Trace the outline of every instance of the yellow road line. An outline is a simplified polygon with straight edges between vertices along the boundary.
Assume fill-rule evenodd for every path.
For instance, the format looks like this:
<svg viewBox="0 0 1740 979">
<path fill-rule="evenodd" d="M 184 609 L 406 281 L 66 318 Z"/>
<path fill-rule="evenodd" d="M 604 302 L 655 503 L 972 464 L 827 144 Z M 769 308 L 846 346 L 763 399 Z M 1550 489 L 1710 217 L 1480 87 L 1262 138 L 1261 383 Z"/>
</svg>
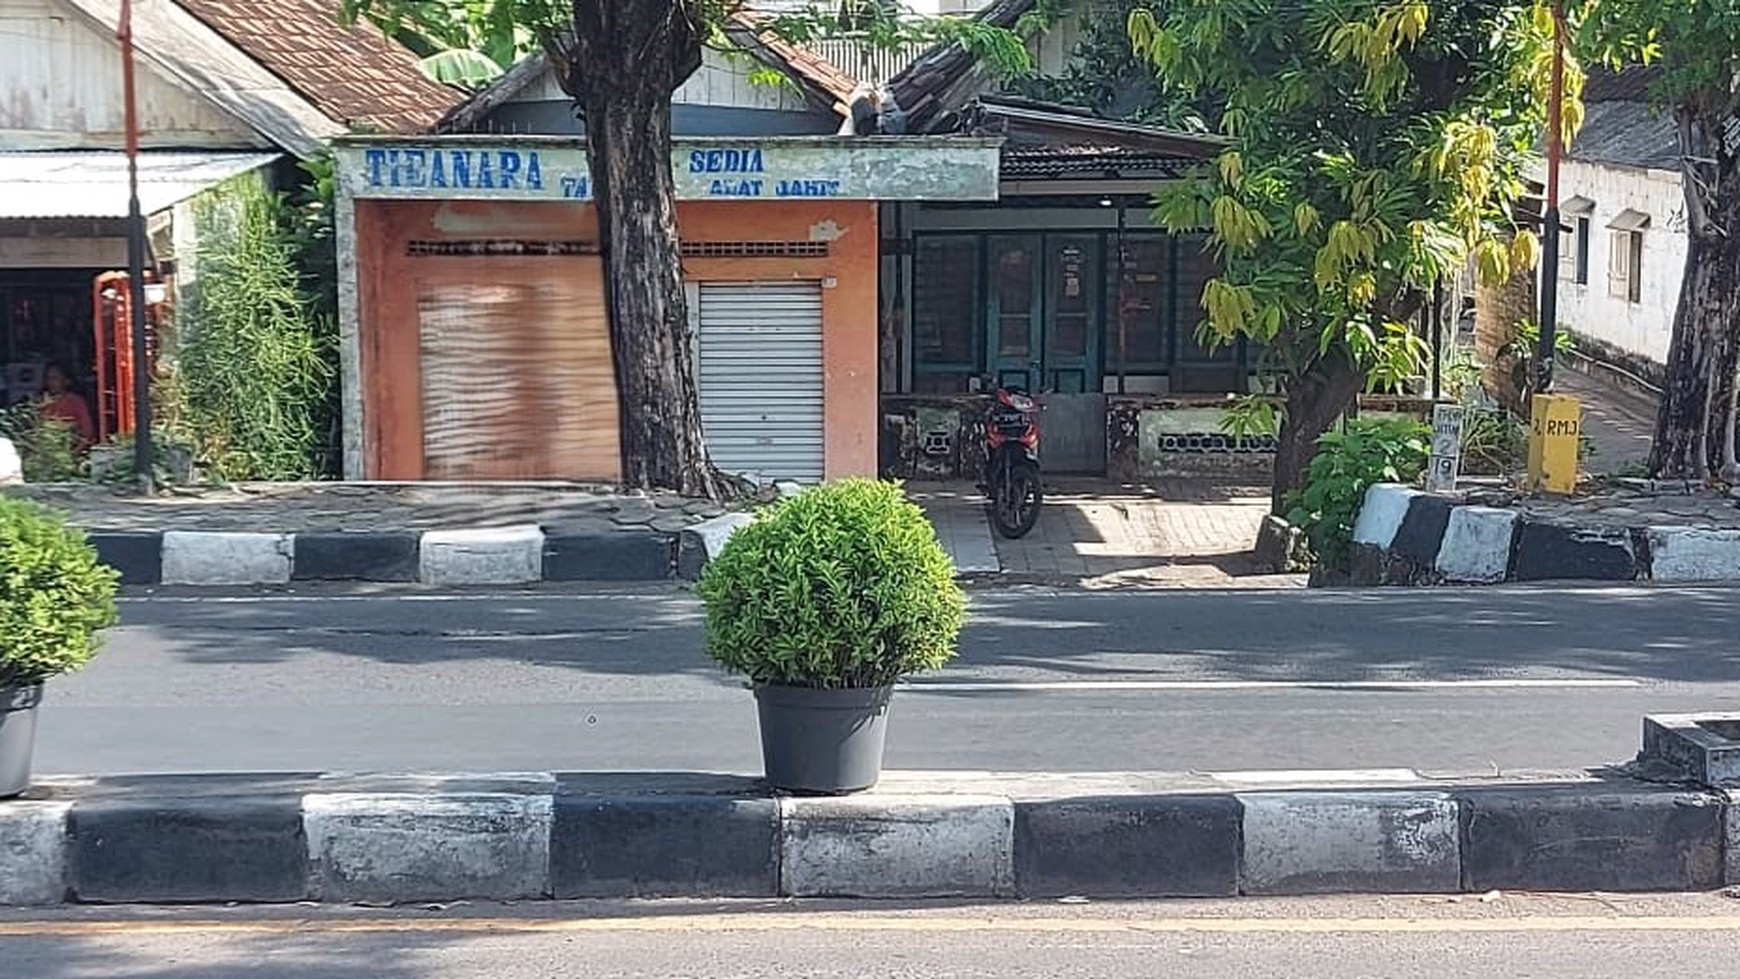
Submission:
<svg viewBox="0 0 1740 979">
<path fill-rule="evenodd" d="M 1073 917 L 1020 918 L 912 917 L 811 912 L 770 914 L 658 915 L 639 917 L 557 919 L 531 918 L 420 918 L 233 920 L 71 920 L 0 921 L 0 937 L 85 937 L 193 934 L 272 935 L 370 933 L 512 934 L 517 933 L 696 933 L 808 931 L 940 933 L 1202 933 L 1247 934 L 1399 933 L 1740 932 L 1740 915 L 1702 916 L 1553 916 L 1494 918 L 1167 918 L 1145 919 Z"/>
</svg>

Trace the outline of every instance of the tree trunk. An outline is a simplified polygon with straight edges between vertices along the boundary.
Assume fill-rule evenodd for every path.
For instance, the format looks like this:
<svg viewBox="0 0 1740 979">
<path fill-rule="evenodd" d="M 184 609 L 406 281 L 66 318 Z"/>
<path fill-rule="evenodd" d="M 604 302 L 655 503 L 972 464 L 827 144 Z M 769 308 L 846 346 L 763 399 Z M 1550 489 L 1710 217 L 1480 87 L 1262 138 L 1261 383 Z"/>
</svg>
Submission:
<svg viewBox="0 0 1740 979">
<path fill-rule="evenodd" d="M 568 51 L 565 84 L 583 110 L 604 267 L 605 290 L 619 400 L 622 481 L 629 487 L 671 489 L 690 496 L 720 497 L 726 483 L 712 466 L 703 440 L 675 214 L 675 191 L 671 168 L 671 95 L 701 64 L 702 29 L 694 3 L 669 0 L 575 0 L 575 35 Z"/>
<path fill-rule="evenodd" d="M 1740 208 L 1740 166 L 1722 136 L 1726 110 L 1702 111 L 1696 105 L 1677 108 L 1689 249 L 1670 342 L 1664 390 L 1649 465 L 1650 472 L 1657 477 L 1702 480 L 1712 474 L 1734 477 L 1734 427 L 1735 373 L 1740 364 Z"/>
<path fill-rule="evenodd" d="M 1284 517 L 1287 511 L 1286 498 L 1290 493 L 1304 486 L 1306 473 L 1316 449 L 1317 440 L 1354 404 L 1364 382 L 1363 374 L 1343 352 L 1332 350 L 1328 355 L 1315 359 L 1306 371 L 1291 379 L 1287 392 L 1285 415 L 1278 435 L 1271 497 L 1272 513 Z"/>
<path fill-rule="evenodd" d="M 1686 265 L 1672 330 L 1665 375 L 1666 383 L 1659 409 L 1649 468 L 1658 478 L 1703 479 L 1708 472 L 1704 444 L 1716 348 L 1711 331 L 1722 323 L 1723 297 L 1716 292 L 1716 274 L 1721 244 L 1696 235 L 1689 237 Z"/>
</svg>

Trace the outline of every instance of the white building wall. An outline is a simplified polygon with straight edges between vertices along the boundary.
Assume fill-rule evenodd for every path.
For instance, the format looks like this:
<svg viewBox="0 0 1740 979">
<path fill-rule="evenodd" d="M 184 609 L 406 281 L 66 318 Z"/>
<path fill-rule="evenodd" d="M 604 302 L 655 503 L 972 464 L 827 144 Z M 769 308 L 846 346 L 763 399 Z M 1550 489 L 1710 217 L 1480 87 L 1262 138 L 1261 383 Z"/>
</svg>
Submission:
<svg viewBox="0 0 1740 979">
<path fill-rule="evenodd" d="M 754 80 L 750 74 L 762 64 L 749 55 L 724 53 L 709 48 L 703 52 L 702 66 L 673 94 L 672 103 L 803 112 L 810 108 L 794 83 L 766 83 Z M 509 101 L 524 102 L 567 101 L 570 97 L 564 93 L 553 71 L 546 71 L 542 76 Z"/>
<path fill-rule="evenodd" d="M 0 149 L 85 149 L 118 148 L 124 143 L 124 109 L 121 59 L 118 41 L 103 34 L 68 7 L 53 0 L 0 0 Z M 138 58 L 137 81 L 142 144 L 148 147 L 224 148 L 264 145 L 260 138 L 221 109 L 162 76 L 144 56 Z"/>
<path fill-rule="evenodd" d="M 1592 216 L 1588 284 L 1580 285 L 1561 277 L 1559 284 L 1559 323 L 1575 332 L 1659 363 L 1665 363 L 1687 252 L 1683 195 L 1678 172 L 1612 166 L 1569 160 L 1561 165 L 1561 201 L 1581 197 L 1596 202 Z M 1609 263 L 1613 244 L 1610 223 L 1627 208 L 1650 216 L 1651 223 L 1644 233 L 1641 299 L 1637 304 L 1609 294 Z"/>
</svg>

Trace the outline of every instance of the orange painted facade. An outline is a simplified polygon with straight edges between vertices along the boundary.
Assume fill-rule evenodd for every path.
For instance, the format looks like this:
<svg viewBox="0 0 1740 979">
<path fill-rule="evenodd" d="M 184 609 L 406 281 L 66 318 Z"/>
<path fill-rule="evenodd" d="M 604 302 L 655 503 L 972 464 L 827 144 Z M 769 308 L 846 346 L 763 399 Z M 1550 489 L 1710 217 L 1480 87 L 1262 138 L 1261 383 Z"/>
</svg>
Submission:
<svg viewBox="0 0 1740 979">
<path fill-rule="evenodd" d="M 597 243 L 596 217 L 591 204 L 444 200 L 357 200 L 356 229 L 364 478 L 409 481 L 426 478 L 424 440 L 426 424 L 418 282 L 464 283 L 534 282 L 544 277 L 577 276 L 594 281 L 596 254 L 583 254 Z M 685 244 L 828 242 L 825 257 L 693 257 L 684 259 L 685 279 L 695 282 L 760 282 L 806 280 L 822 282 L 825 450 L 826 478 L 876 474 L 878 459 L 878 235 L 876 203 L 856 200 L 812 201 L 683 201 L 677 207 L 679 230 Z M 576 242 L 573 255 L 463 256 L 412 254 L 412 244 L 482 241 Z M 612 479 L 610 472 L 546 473 L 545 478 Z"/>
</svg>

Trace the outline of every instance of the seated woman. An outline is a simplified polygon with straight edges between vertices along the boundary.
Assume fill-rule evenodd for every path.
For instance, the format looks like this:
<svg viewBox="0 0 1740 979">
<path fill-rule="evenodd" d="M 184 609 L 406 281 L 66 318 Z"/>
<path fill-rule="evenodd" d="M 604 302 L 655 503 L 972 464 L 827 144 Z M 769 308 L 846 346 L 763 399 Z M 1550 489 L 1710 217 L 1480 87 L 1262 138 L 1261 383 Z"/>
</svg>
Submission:
<svg viewBox="0 0 1740 979">
<path fill-rule="evenodd" d="M 48 366 L 44 375 L 44 390 L 39 409 L 39 417 L 61 421 L 71 429 L 75 436 L 77 449 L 82 452 L 90 447 L 95 437 L 94 425 L 88 405 L 83 397 L 71 389 L 71 381 L 68 373 L 59 363 Z"/>
</svg>

